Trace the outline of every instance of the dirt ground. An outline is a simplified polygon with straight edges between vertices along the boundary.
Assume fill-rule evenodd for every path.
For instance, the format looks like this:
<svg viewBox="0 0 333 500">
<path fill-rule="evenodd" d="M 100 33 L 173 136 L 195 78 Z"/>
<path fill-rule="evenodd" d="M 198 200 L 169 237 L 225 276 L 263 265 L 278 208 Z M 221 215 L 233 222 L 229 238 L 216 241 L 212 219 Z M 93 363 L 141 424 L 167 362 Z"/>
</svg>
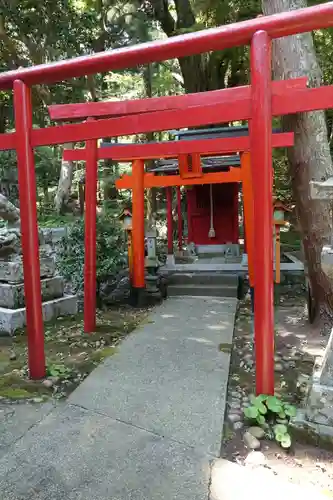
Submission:
<svg viewBox="0 0 333 500">
<path fill-rule="evenodd" d="M 135 309 L 126 306 L 118 308 L 111 308 L 106 311 L 97 313 L 97 325 L 96 332 L 92 334 L 83 334 L 83 318 L 81 314 L 73 318 L 58 319 L 55 323 L 45 326 L 45 350 L 47 369 L 47 376 L 45 380 L 39 381 L 31 381 L 28 376 L 27 355 L 27 339 L 25 330 L 12 337 L 0 337 L 0 400 L 2 404 L 20 401 L 25 402 L 39 403 L 50 398 L 60 399 L 67 396 L 104 358 L 111 355 L 116 351 L 118 343 L 128 334 L 135 329 L 138 324 L 146 319 L 148 311 Z"/>
<path fill-rule="evenodd" d="M 303 438 L 293 439 L 291 450 L 285 451 L 273 441 L 261 440 L 260 450 L 253 451 L 245 446 L 244 434 L 249 426 L 243 414 L 243 408 L 249 405 L 249 397 L 254 391 L 255 383 L 253 349 L 253 321 L 249 299 L 241 302 L 235 329 L 228 390 L 228 399 L 222 448 L 222 457 L 247 467 L 259 469 L 266 474 L 276 475 L 295 484 L 312 485 L 329 497 L 333 497 L 333 447 L 331 452 L 303 442 Z M 276 294 L 275 329 L 275 385 L 276 395 L 298 407 L 302 406 L 307 394 L 307 382 L 312 373 L 315 358 L 322 356 L 328 339 L 308 325 L 303 289 L 299 286 L 280 287 Z"/>
</svg>

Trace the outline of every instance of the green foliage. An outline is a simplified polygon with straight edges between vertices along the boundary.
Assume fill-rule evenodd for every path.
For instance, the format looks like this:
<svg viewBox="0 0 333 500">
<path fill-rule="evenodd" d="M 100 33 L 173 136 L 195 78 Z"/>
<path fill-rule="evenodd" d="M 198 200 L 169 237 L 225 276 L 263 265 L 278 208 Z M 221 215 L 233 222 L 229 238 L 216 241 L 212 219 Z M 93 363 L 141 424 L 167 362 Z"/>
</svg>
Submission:
<svg viewBox="0 0 333 500">
<path fill-rule="evenodd" d="M 97 215 L 97 236 L 96 240 L 97 246 L 97 259 L 96 266 L 97 280 L 99 282 L 111 275 L 115 275 L 120 269 L 127 267 L 127 257 L 126 255 L 127 245 L 124 232 L 118 220 L 110 218 L 107 214 Z M 84 249 L 84 222 L 83 218 L 76 221 L 68 230 L 68 235 L 62 240 L 59 256 L 58 269 L 64 277 L 72 282 L 74 289 L 78 291 L 83 289 Z"/>
<path fill-rule="evenodd" d="M 63 364 L 48 364 L 46 370 L 47 376 L 57 377 L 63 379 L 69 379 L 72 373 L 72 370 L 67 366 Z"/>
<path fill-rule="evenodd" d="M 250 422 L 254 422 L 266 430 L 266 435 L 273 439 L 285 449 L 289 449 L 291 445 L 291 437 L 288 431 L 288 425 L 290 418 L 296 417 L 296 408 L 292 405 L 284 402 L 275 396 L 260 395 L 256 396 L 250 396 L 251 406 L 244 409 L 244 415 Z"/>
</svg>

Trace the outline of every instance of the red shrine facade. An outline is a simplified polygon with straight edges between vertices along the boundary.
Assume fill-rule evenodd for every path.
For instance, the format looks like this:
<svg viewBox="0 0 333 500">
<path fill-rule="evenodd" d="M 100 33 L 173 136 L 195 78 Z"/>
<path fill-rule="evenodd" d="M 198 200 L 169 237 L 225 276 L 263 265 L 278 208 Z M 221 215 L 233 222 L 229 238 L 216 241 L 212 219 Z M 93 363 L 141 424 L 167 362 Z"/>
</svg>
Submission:
<svg viewBox="0 0 333 500">
<path fill-rule="evenodd" d="M 214 184 L 198 186 L 194 186 L 187 189 L 187 217 L 188 233 L 187 240 L 198 245 L 223 245 L 229 243 L 237 244 L 239 236 L 238 217 L 238 192 L 239 188 L 238 183 L 231 183 L 229 184 Z"/>
<path fill-rule="evenodd" d="M 209 184 L 186 186 L 186 219 L 187 233 L 186 238 L 189 243 L 193 243 L 197 246 L 203 246 L 212 245 L 219 246 L 227 244 L 239 244 L 239 183 L 222 183 L 220 184 Z M 236 137 L 248 135 L 248 127 L 226 127 L 218 128 L 183 131 L 175 134 L 177 140 L 185 140 L 208 139 Z M 239 154 L 226 156 L 201 158 L 203 173 L 229 171 L 231 167 L 240 167 L 240 159 Z M 165 173 L 176 173 L 179 169 L 177 160 L 168 160 L 159 162 L 154 170 Z"/>
</svg>

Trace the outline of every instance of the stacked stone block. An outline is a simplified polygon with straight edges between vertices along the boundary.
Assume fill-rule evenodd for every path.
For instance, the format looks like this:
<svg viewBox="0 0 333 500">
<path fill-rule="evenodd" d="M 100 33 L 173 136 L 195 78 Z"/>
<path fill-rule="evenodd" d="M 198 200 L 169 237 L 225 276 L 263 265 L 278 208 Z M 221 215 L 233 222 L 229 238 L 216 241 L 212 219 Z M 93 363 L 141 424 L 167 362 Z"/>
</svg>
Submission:
<svg viewBox="0 0 333 500">
<path fill-rule="evenodd" d="M 22 255 L 19 246 L 19 234 L 18 229 L 10 229 L 0 235 L 0 335 L 12 335 L 17 330 L 26 325 L 24 284 Z M 40 268 L 42 295 L 42 302 L 43 317 L 44 321 L 49 321 L 64 316 L 72 315 L 77 313 L 77 297 L 74 295 L 64 295 L 64 279 L 56 274 L 54 251 L 52 245 L 52 231 L 48 231 L 44 233 L 40 232 Z M 17 240 L 15 244 L 15 237 Z"/>
</svg>

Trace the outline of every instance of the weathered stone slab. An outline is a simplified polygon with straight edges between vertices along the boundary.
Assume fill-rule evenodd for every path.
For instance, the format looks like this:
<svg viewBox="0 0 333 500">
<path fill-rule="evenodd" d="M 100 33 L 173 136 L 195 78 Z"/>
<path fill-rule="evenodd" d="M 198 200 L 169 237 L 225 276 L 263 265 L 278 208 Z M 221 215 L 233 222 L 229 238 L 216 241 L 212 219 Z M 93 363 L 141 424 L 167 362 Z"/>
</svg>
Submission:
<svg viewBox="0 0 333 500">
<path fill-rule="evenodd" d="M 104 362 L 73 392 L 69 399 L 71 403 L 106 414 L 115 419 L 126 422 L 154 433 L 199 448 L 212 455 L 219 456 L 220 450 L 231 349 L 237 300 L 233 299 L 185 297 L 181 299 L 171 298 L 155 309 L 148 322 L 138 329 L 135 334 L 126 338 L 118 352 Z M 227 353 L 220 350 L 220 343 L 230 347 Z"/>
<path fill-rule="evenodd" d="M 59 317 L 73 315 L 77 314 L 77 297 L 73 295 L 66 296 L 48 301 L 42 304 L 44 321 L 50 321 Z M 20 329 L 26 325 L 26 319 L 25 308 L 15 309 L 9 309 L 0 307 L 0 334 L 4 335 L 9 334 L 9 335 L 14 334 L 16 330 Z"/>
<path fill-rule="evenodd" d="M 2 404 L 0 399 L 0 458 L 5 455 L 9 448 L 28 431 L 31 427 L 39 422 L 54 409 L 55 405 L 54 401 L 39 405 L 33 403 L 17 404 Z"/>
<path fill-rule="evenodd" d="M 14 260 L 0 261 L 0 281 L 11 283 L 23 283 L 24 279 L 23 272 L 23 267 L 22 258 L 18 255 Z M 48 278 L 52 277 L 55 273 L 55 261 L 53 257 L 40 257 L 40 272 L 41 278 Z"/>
<path fill-rule="evenodd" d="M 25 306 L 24 287 L 24 283 L 0 283 L 0 307 L 15 309 L 21 308 Z M 55 277 L 43 279 L 41 280 L 42 296 L 43 301 L 48 301 L 55 298 L 59 298 L 63 296 L 64 284 L 62 276 L 55 276 Z"/>
<path fill-rule="evenodd" d="M 142 429 L 113 420 L 105 416 L 83 409 L 67 405 L 60 411 L 55 410 L 34 427 L 21 439 L 0 460 L 0 496 L 2 500 L 171 500 L 207 500 L 209 483 L 209 458 L 198 451 L 176 442 L 153 434 Z"/>
<path fill-rule="evenodd" d="M 333 329 L 332 329 L 328 343 L 326 347 L 324 356 L 321 361 L 316 362 L 312 378 L 312 383 L 309 392 L 306 408 L 306 416 L 309 421 L 318 424 L 329 426 L 333 426 Z"/>
</svg>

